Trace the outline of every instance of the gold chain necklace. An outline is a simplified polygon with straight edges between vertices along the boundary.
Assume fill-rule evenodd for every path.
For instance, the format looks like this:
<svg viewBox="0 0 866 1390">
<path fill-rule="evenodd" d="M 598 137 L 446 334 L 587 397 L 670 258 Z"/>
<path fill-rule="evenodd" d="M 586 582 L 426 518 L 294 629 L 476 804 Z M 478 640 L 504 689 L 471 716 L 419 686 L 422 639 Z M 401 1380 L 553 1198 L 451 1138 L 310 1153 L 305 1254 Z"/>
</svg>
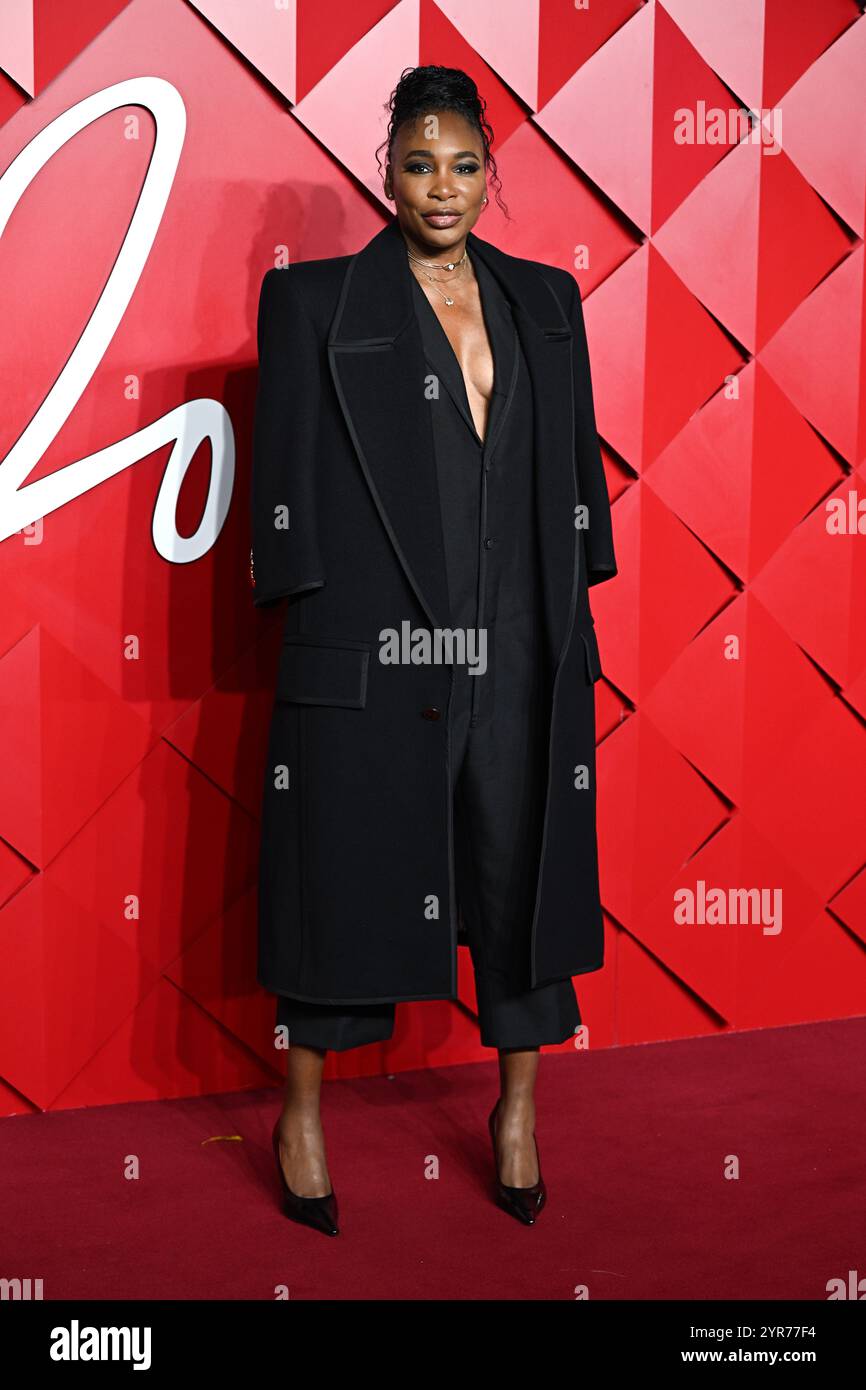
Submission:
<svg viewBox="0 0 866 1390">
<path fill-rule="evenodd" d="M 440 263 L 429 263 L 414 255 L 407 246 L 407 254 L 410 260 L 422 267 L 422 272 L 427 280 L 435 287 L 438 283 L 445 283 L 445 280 L 438 280 L 431 275 L 425 267 L 429 266 L 433 268 L 443 268 L 450 271 L 461 268 L 469 263 L 467 250 L 465 248 L 462 256 L 458 262 Z M 443 298 L 447 306 L 453 306 L 456 300 L 436 288 L 436 293 Z"/>
</svg>

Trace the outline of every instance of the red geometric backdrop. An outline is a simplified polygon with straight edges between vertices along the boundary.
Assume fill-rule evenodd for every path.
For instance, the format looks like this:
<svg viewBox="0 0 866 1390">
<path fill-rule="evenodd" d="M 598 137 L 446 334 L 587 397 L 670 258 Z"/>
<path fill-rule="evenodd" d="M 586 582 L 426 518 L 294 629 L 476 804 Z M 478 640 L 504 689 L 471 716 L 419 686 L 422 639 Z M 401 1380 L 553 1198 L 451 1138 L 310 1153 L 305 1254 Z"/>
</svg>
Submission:
<svg viewBox="0 0 866 1390">
<path fill-rule="evenodd" d="M 852 1015 L 866 1009 L 866 311 L 864 279 L 866 21 L 856 0 L 336 0 L 277 7 L 272 0 L 92 0 L 72 6 L 23 0 L 0 16 L 0 709 L 0 1111 L 7 1113 L 259 1086 L 279 1079 L 271 1044 L 275 1001 L 255 984 L 255 896 L 260 788 L 282 615 L 254 611 L 248 585 L 248 493 L 258 285 L 273 263 L 358 250 L 389 217 L 373 154 L 385 134 L 384 105 L 403 67 L 433 62 L 467 69 L 488 101 L 509 223 L 491 198 L 477 232 L 510 252 L 573 269 L 583 294 L 620 575 L 592 593 L 605 677 L 598 685 L 600 846 L 607 938 L 605 970 L 575 981 L 592 1047 Z M 491 1058 L 478 1044 L 469 956 L 461 950 L 462 1001 L 401 1005 L 393 1044 L 328 1058 L 328 1076 Z M 759 891 L 772 914 L 753 922 L 676 921 L 676 893 Z"/>
</svg>

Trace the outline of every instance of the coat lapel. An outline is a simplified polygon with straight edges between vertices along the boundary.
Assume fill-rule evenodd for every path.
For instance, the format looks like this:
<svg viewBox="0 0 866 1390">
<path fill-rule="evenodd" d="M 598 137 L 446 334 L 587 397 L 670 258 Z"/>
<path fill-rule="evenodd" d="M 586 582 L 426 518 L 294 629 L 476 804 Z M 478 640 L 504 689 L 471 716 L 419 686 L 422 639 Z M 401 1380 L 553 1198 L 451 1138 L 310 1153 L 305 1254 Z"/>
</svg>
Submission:
<svg viewBox="0 0 866 1390">
<path fill-rule="evenodd" d="M 509 300 L 529 373 L 533 395 L 534 473 L 544 601 L 551 666 L 554 670 L 564 659 L 573 630 L 579 575 L 579 533 L 574 526 L 577 502 L 573 354 L 573 332 L 564 308 L 546 280 L 528 261 L 510 256 L 470 233 L 467 238 L 470 255 L 476 255 L 499 280 Z"/>
<path fill-rule="evenodd" d="M 345 420 L 373 499 L 408 579 L 432 627 L 447 628 L 448 594 L 432 427 L 424 398 L 425 364 L 412 296 L 411 271 L 396 220 L 381 230 L 349 261 L 328 339 L 328 354 L 332 375 Z"/>
<path fill-rule="evenodd" d="M 349 261 L 328 339 L 328 358 L 338 398 L 367 483 L 404 571 L 432 627 L 448 627 L 448 590 L 432 427 L 424 396 L 426 361 L 413 298 L 414 281 L 397 219 L 388 223 Z M 571 329 L 566 314 L 549 285 L 530 263 L 508 255 L 469 232 L 467 248 L 497 278 L 510 304 L 531 380 L 534 404 L 535 473 L 544 597 L 550 655 L 554 666 L 562 660 L 571 633 L 578 579 L 578 549 L 574 518 L 576 487 Z"/>
<path fill-rule="evenodd" d="M 489 272 L 480 258 L 476 263 L 476 272 L 481 283 L 482 302 L 495 362 L 495 376 L 484 440 L 485 457 L 492 455 L 513 396 L 515 382 L 516 350 L 515 344 L 516 330 L 508 307 L 498 297 L 487 294 Z M 418 282 L 413 275 L 413 295 L 418 308 L 422 344 L 426 359 L 451 397 L 468 430 L 477 443 L 481 444 L 471 412 L 463 374 L 447 335 L 436 313 Z"/>
</svg>

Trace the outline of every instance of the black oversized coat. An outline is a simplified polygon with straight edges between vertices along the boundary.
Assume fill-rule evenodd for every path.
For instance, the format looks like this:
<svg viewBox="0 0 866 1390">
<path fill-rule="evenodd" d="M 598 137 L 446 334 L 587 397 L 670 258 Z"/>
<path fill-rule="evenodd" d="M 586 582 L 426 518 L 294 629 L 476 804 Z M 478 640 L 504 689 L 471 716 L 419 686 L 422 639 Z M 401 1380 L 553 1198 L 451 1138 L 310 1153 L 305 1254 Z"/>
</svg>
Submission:
<svg viewBox="0 0 866 1390">
<path fill-rule="evenodd" d="M 305 262 L 265 273 L 258 316 L 259 380 L 255 411 L 251 500 L 254 602 L 265 607 L 288 595 L 264 778 L 258 908 L 259 982 L 274 992 L 331 1004 L 456 997 L 457 920 L 448 726 L 451 667 L 443 664 L 383 664 L 379 658 L 382 630 L 450 628 L 445 559 L 425 363 L 404 242 L 394 220 L 354 255 Z M 602 967 L 603 937 L 597 866 L 594 690 L 601 668 L 587 588 L 616 574 L 609 504 L 595 424 L 586 340 L 578 284 L 565 270 L 507 254 L 469 232 L 468 253 L 483 260 L 508 296 L 531 378 L 534 406 L 534 467 L 551 702 L 545 816 L 528 966 L 532 987 Z"/>
</svg>

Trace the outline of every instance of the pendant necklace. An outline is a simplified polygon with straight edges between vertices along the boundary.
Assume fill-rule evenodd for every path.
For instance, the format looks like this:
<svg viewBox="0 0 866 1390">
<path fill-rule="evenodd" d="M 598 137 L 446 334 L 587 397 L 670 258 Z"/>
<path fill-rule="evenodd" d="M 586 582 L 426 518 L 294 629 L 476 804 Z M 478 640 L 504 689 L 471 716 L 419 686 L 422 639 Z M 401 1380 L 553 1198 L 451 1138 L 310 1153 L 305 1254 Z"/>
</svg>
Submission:
<svg viewBox="0 0 866 1390">
<path fill-rule="evenodd" d="M 407 246 L 407 254 L 410 260 L 422 267 L 422 272 L 430 283 L 434 286 L 445 281 L 435 279 L 425 267 L 438 268 L 443 268 L 449 271 L 453 271 L 468 263 L 468 254 L 466 248 L 459 261 L 446 263 L 432 263 L 424 261 L 412 253 Z M 447 306 L 453 306 L 455 302 L 453 298 L 437 289 L 436 293 L 443 298 Z"/>
</svg>

